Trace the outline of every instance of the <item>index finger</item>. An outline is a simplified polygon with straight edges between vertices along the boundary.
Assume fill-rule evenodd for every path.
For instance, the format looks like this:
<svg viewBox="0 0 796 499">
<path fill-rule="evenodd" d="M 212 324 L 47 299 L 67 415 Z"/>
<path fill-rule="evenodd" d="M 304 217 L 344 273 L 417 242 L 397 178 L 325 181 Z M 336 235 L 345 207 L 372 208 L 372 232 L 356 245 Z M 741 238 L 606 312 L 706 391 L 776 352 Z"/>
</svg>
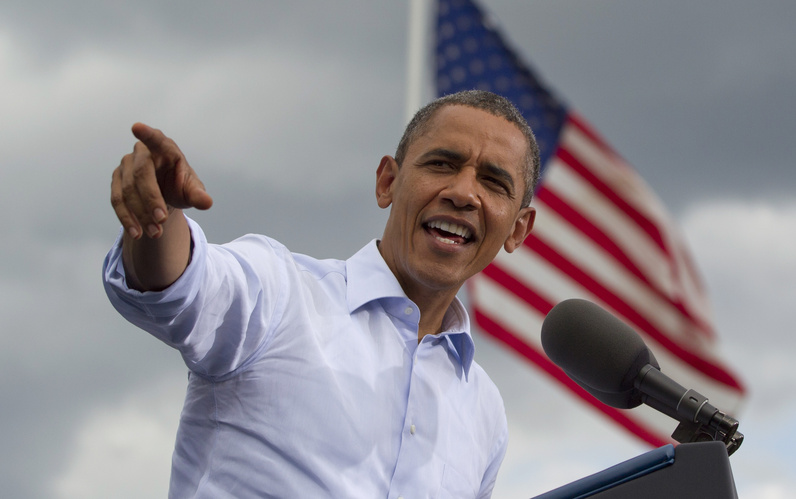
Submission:
<svg viewBox="0 0 796 499">
<path fill-rule="evenodd" d="M 142 142 L 152 153 L 160 155 L 174 163 L 183 157 L 182 153 L 176 143 L 165 135 L 161 130 L 153 128 L 145 124 L 139 122 L 132 125 L 132 132 L 136 138 Z"/>
</svg>

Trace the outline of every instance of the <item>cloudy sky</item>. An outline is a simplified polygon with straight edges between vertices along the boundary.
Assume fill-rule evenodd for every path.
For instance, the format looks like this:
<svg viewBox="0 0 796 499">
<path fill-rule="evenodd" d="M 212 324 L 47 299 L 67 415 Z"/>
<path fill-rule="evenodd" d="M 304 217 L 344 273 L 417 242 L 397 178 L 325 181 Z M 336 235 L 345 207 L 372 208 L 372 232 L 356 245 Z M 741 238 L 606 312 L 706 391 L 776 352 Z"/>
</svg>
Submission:
<svg viewBox="0 0 796 499">
<path fill-rule="evenodd" d="M 130 125 L 139 120 L 163 129 L 178 142 L 216 200 L 213 210 L 195 215 L 213 242 L 223 242 L 248 232 L 271 234 L 298 252 L 343 259 L 380 233 L 387 215 L 377 208 L 372 187 L 379 158 L 393 152 L 404 124 L 407 5 L 406 1 L 153 1 L 44 1 L 0 3 L 0 401 L 0 478 L 4 497 L 69 499 L 165 497 L 170 457 L 187 374 L 177 354 L 118 318 L 102 292 L 99 267 L 119 228 L 108 201 L 111 171 L 133 146 Z M 796 139 L 796 3 L 788 1 L 720 2 L 601 0 L 483 0 L 520 52 L 567 102 L 589 120 L 654 188 L 682 226 L 710 289 L 722 355 L 751 389 L 747 405 L 738 416 L 747 441 L 731 460 L 741 497 L 783 498 L 794 489 L 796 384 L 793 306 L 796 301 L 796 167 Z M 495 493 L 497 499 L 529 497 L 648 450 L 477 332 L 477 358 L 498 384 L 506 400 L 512 441 Z"/>
</svg>

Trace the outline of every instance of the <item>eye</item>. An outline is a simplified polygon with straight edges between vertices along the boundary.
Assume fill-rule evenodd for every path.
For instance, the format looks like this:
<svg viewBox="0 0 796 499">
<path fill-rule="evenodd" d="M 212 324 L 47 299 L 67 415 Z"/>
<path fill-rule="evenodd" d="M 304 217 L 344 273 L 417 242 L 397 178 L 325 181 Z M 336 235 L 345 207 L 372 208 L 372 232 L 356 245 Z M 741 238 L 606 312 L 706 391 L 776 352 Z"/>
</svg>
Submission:
<svg viewBox="0 0 796 499">
<path fill-rule="evenodd" d="M 437 170 L 446 170 L 454 168 L 454 167 L 449 161 L 441 159 L 430 160 L 427 164 L 430 167 Z"/>
<path fill-rule="evenodd" d="M 494 189 L 501 191 L 505 193 L 510 193 L 509 189 L 505 182 L 501 179 L 495 177 L 487 176 L 483 180 L 488 184 Z"/>
</svg>

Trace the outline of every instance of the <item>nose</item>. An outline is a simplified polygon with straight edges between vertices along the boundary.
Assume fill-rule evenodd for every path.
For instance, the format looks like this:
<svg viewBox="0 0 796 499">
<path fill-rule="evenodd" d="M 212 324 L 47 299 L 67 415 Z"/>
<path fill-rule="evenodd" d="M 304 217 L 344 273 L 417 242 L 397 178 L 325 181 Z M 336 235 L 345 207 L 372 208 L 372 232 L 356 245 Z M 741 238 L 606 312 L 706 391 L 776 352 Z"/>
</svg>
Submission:
<svg viewBox="0 0 796 499">
<path fill-rule="evenodd" d="M 479 185 L 475 169 L 466 167 L 460 169 L 456 174 L 451 176 L 447 185 L 440 193 L 442 197 L 452 203 L 456 208 L 473 210 L 480 207 Z"/>
</svg>

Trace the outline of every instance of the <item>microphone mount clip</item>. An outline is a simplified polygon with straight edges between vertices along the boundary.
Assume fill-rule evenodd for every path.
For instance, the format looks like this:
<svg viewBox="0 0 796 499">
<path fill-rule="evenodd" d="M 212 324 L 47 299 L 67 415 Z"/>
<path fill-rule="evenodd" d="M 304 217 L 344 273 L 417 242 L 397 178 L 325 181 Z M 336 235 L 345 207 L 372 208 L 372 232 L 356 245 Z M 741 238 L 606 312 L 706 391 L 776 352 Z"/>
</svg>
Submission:
<svg viewBox="0 0 796 499">
<path fill-rule="evenodd" d="M 680 443 L 711 441 L 721 441 L 725 444 L 728 455 L 732 455 L 739 448 L 743 441 L 744 435 L 737 431 L 739 424 L 737 420 L 721 412 L 717 412 L 709 425 L 690 422 L 681 420 L 678 426 L 671 435 L 674 440 Z"/>
</svg>

